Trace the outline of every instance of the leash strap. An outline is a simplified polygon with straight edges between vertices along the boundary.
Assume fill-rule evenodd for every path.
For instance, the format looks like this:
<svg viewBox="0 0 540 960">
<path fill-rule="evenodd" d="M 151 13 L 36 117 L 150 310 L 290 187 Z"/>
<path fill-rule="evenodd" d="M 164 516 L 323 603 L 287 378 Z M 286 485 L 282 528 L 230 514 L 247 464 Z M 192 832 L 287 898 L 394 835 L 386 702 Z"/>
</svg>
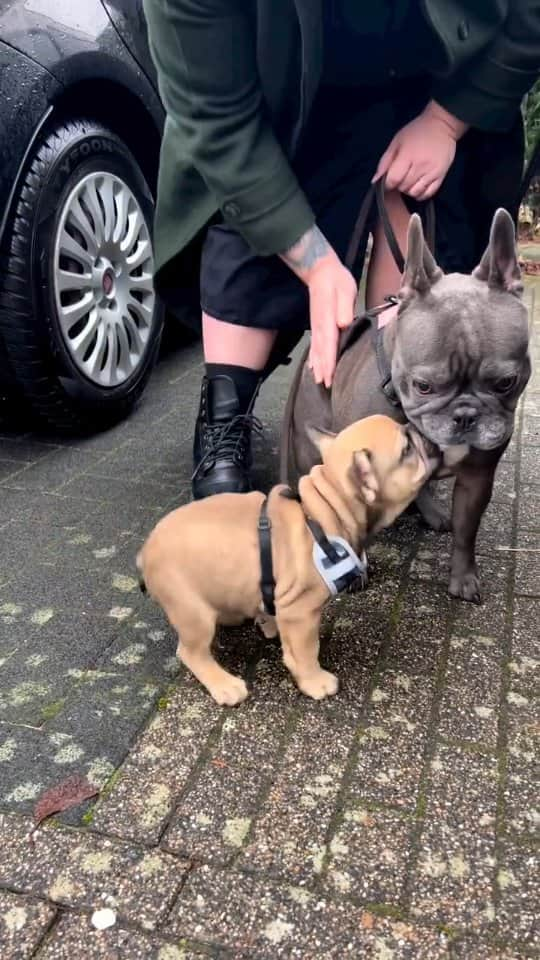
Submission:
<svg viewBox="0 0 540 960">
<path fill-rule="evenodd" d="M 270 615 L 275 616 L 275 582 L 273 568 L 271 533 L 272 527 L 267 511 L 267 498 L 265 498 L 261 506 L 258 523 L 259 549 L 261 572 L 261 590 L 265 612 Z"/>
<path fill-rule="evenodd" d="M 345 260 L 345 265 L 355 276 L 355 268 L 363 235 L 366 229 L 375 199 L 379 216 L 387 242 L 399 272 L 403 273 L 405 262 L 385 206 L 385 177 L 382 177 L 369 189 L 362 202 L 350 241 Z M 425 237 L 428 247 L 433 255 L 435 246 L 435 210 L 433 200 L 428 200 L 425 206 Z"/>
</svg>

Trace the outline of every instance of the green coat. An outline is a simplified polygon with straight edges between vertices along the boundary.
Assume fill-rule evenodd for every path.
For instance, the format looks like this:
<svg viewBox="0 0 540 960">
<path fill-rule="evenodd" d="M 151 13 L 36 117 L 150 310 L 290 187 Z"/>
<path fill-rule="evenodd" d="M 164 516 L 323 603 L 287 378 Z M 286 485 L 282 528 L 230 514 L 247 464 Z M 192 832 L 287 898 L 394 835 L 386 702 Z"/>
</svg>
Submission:
<svg viewBox="0 0 540 960">
<path fill-rule="evenodd" d="M 194 280 L 195 261 L 177 257 L 217 213 L 235 227 L 258 255 L 271 255 L 290 247 L 314 222 L 314 215 L 288 162 L 318 87 L 323 59 L 321 0 L 144 0 L 152 54 L 157 68 L 161 95 L 167 112 L 161 157 L 155 232 L 157 288 L 173 288 Z M 479 0 L 474 4 L 459 0 L 422 0 L 423 13 L 441 42 L 441 68 L 434 91 L 435 99 L 468 124 L 486 130 L 503 131 L 512 125 L 522 98 L 540 73 L 540 0 Z"/>
</svg>

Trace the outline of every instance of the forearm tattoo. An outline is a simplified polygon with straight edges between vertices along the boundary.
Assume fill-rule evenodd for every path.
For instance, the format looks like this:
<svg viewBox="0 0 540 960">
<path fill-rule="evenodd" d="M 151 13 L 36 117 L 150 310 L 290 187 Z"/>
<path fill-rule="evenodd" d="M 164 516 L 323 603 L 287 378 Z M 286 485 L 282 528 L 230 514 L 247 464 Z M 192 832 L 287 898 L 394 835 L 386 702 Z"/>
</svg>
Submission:
<svg viewBox="0 0 540 960">
<path fill-rule="evenodd" d="M 281 257 L 294 272 L 301 273 L 312 268 L 318 260 L 326 255 L 330 252 L 330 246 L 326 239 L 318 227 L 314 225 L 291 247 L 282 253 Z"/>
</svg>

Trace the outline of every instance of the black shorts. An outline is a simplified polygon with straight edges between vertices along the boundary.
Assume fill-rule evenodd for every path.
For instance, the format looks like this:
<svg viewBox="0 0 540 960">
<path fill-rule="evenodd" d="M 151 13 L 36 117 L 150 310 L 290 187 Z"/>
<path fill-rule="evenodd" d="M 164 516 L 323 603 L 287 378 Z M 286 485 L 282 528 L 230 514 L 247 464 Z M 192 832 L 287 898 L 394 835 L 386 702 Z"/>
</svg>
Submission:
<svg viewBox="0 0 540 960">
<path fill-rule="evenodd" d="M 292 164 L 301 185 L 314 210 L 318 226 L 340 257 L 344 259 L 357 215 L 381 156 L 396 131 L 421 111 L 429 96 L 429 79 L 421 78 L 382 89 L 322 88 L 315 102 L 299 151 Z M 208 230 L 202 252 L 200 282 L 201 304 L 203 311 L 220 320 L 249 327 L 284 330 L 303 330 L 309 327 L 308 297 L 305 286 L 277 256 L 261 257 L 254 254 L 240 235 L 228 224 L 216 224 Z M 460 159 L 459 155 L 437 199 L 437 254 L 445 270 L 470 270 L 473 239 L 464 204 Z M 363 263 L 369 228 L 362 241 L 359 262 Z"/>
</svg>

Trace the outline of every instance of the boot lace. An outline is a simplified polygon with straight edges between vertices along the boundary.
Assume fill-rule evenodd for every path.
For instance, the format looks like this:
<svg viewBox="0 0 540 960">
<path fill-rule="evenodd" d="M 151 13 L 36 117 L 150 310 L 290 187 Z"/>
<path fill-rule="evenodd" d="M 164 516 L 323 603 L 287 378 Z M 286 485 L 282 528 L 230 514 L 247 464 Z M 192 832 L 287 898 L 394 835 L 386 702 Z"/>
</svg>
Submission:
<svg viewBox="0 0 540 960">
<path fill-rule="evenodd" d="M 226 424 L 211 424 L 205 425 L 202 439 L 203 455 L 193 474 L 192 481 L 202 472 L 212 468 L 218 459 L 229 460 L 239 467 L 243 466 L 248 455 L 252 436 L 260 437 L 263 432 L 263 425 L 259 419 L 249 412 L 237 415 Z"/>
</svg>

